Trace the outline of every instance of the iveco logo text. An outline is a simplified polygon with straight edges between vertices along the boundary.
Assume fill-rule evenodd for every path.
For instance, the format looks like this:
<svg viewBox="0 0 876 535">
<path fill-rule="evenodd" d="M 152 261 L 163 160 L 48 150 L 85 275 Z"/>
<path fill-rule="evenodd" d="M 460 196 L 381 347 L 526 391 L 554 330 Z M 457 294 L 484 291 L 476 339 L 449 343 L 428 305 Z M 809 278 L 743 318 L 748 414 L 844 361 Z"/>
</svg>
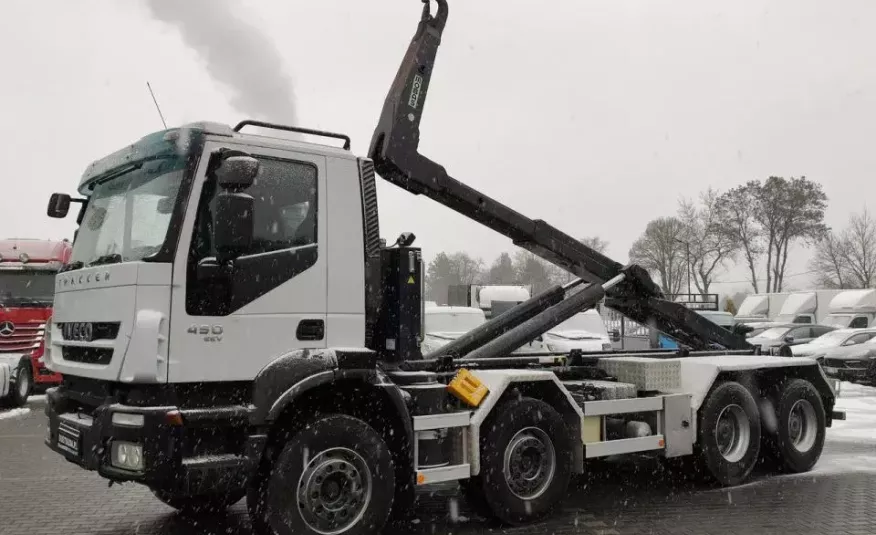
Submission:
<svg viewBox="0 0 876 535">
<path fill-rule="evenodd" d="M 57 287 L 79 286 L 92 283 L 93 282 L 108 282 L 110 279 L 110 274 L 108 270 L 103 272 L 100 272 L 84 274 L 74 274 L 70 276 L 59 276 L 57 279 Z"/>
<path fill-rule="evenodd" d="M 61 325 L 61 331 L 64 339 L 72 341 L 81 341 L 88 342 L 93 340 L 93 324 L 89 322 L 68 322 Z"/>
<path fill-rule="evenodd" d="M 13 323 L 9 321 L 5 321 L 0 324 L 0 336 L 5 337 L 13 336 L 12 335 L 15 331 L 15 327 Z"/>
</svg>

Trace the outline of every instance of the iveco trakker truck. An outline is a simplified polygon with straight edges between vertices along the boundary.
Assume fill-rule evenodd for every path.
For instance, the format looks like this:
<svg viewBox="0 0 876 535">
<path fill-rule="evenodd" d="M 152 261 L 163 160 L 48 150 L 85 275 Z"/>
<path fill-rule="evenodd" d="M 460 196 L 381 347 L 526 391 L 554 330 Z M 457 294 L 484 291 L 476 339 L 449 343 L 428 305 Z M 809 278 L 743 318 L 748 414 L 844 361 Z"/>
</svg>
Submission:
<svg viewBox="0 0 876 535">
<path fill-rule="evenodd" d="M 80 203 L 80 224 L 71 262 L 56 278 L 55 310 L 47 337 L 49 367 L 64 374 L 64 384 L 48 392 L 46 445 L 62 457 L 113 482 L 139 482 L 172 507 L 192 511 L 216 510 L 245 497 L 255 531 L 266 533 L 378 533 L 390 515 L 410 510 L 416 488 L 456 480 L 479 513 L 513 525 L 543 519 L 564 496 L 572 475 L 585 471 L 592 458 L 633 453 L 669 458 L 690 457 L 707 475 L 728 486 L 745 481 L 760 456 L 770 454 L 788 471 L 805 472 L 817 462 L 834 412 L 835 395 L 815 360 L 755 355 L 748 342 L 681 305 L 667 300 L 641 267 L 620 265 L 541 220 L 533 220 L 450 177 L 442 166 L 418 153 L 419 128 L 436 54 L 448 14 L 446 0 L 438 0 L 435 15 L 428 2 L 388 95 L 367 158 L 353 155 L 347 136 L 249 120 L 233 127 L 205 122 L 153 133 L 87 167 L 75 197 L 55 193 L 48 208 L 51 216 L 64 216 L 73 201 Z M 484 224 L 580 278 L 549 288 L 430 353 L 420 351 L 422 255 L 408 232 L 389 245 L 381 244 L 375 175 Z M 684 347 L 678 351 L 634 355 L 605 352 L 515 357 L 512 350 L 604 299 L 611 308 L 670 335 Z M 325 145 L 245 133 L 250 125 L 327 137 Z M 762 433 L 762 416 L 778 424 Z"/>
</svg>

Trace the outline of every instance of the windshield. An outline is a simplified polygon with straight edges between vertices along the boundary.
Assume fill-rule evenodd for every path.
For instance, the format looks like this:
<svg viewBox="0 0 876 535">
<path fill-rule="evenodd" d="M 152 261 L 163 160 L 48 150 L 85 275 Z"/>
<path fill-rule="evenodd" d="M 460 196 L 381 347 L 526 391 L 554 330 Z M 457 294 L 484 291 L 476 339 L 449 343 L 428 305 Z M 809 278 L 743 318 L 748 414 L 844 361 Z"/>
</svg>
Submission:
<svg viewBox="0 0 876 535">
<path fill-rule="evenodd" d="M 596 336 L 607 336 L 604 324 L 602 318 L 597 314 L 578 313 L 549 331 L 551 333 L 561 333 L 564 331 L 586 331 Z"/>
<path fill-rule="evenodd" d="M 765 330 L 758 335 L 754 335 L 760 338 L 769 339 L 778 339 L 785 335 L 789 331 L 789 327 L 774 327 Z"/>
<path fill-rule="evenodd" d="M 835 332 L 830 332 L 823 335 L 810 342 L 811 345 L 828 346 L 838 346 L 850 336 L 850 332 L 834 331 Z"/>
<path fill-rule="evenodd" d="M 425 325 L 426 333 L 443 332 L 467 332 L 484 323 L 485 319 L 483 315 L 470 313 L 449 313 L 445 312 L 434 314 L 427 311 L 425 319 Z"/>
<path fill-rule="evenodd" d="M 97 183 L 93 190 L 74 244 L 71 262 L 81 262 L 85 265 L 141 260 L 158 252 L 164 242 L 183 174 L 184 159 L 166 158 L 142 163 L 137 167 Z"/>
<path fill-rule="evenodd" d="M 9 307 L 17 307 L 30 306 L 47 307 L 52 305 L 54 293 L 55 271 L 31 271 L 21 270 L 19 271 L 0 271 L 0 306 Z"/>
<path fill-rule="evenodd" d="M 751 338 L 758 337 L 763 333 L 769 329 L 770 328 L 764 327 L 759 327 L 753 329 L 747 333 L 745 335 L 746 338 Z"/>
<path fill-rule="evenodd" d="M 820 323 L 823 325 L 843 327 L 848 327 L 854 316 L 852 315 L 840 315 L 832 314 L 827 317 Z"/>
</svg>

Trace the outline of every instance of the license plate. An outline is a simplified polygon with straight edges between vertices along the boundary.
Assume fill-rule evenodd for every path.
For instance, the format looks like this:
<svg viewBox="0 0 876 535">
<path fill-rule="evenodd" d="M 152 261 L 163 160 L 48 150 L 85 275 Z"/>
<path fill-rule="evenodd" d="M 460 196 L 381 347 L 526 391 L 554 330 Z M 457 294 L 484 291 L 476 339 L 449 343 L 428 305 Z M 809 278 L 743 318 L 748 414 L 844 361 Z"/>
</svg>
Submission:
<svg viewBox="0 0 876 535">
<path fill-rule="evenodd" d="M 77 457 L 80 455 L 80 434 L 79 430 L 68 426 L 63 423 L 59 425 L 57 443 L 58 448 L 63 451 Z"/>
<path fill-rule="evenodd" d="M 834 374 L 838 373 L 838 368 L 833 367 L 829 367 L 825 366 L 823 368 L 826 374 Z"/>
</svg>

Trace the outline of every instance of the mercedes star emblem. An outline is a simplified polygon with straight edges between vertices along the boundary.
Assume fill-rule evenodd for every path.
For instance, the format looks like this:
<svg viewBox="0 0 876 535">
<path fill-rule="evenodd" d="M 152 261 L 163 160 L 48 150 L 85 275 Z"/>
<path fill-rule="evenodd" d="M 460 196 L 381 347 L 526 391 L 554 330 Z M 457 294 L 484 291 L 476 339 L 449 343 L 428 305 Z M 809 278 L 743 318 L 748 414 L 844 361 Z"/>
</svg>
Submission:
<svg viewBox="0 0 876 535">
<path fill-rule="evenodd" d="M 5 337 L 13 336 L 11 335 L 15 332 L 15 327 L 13 323 L 9 321 L 0 322 L 0 336 Z"/>
</svg>

